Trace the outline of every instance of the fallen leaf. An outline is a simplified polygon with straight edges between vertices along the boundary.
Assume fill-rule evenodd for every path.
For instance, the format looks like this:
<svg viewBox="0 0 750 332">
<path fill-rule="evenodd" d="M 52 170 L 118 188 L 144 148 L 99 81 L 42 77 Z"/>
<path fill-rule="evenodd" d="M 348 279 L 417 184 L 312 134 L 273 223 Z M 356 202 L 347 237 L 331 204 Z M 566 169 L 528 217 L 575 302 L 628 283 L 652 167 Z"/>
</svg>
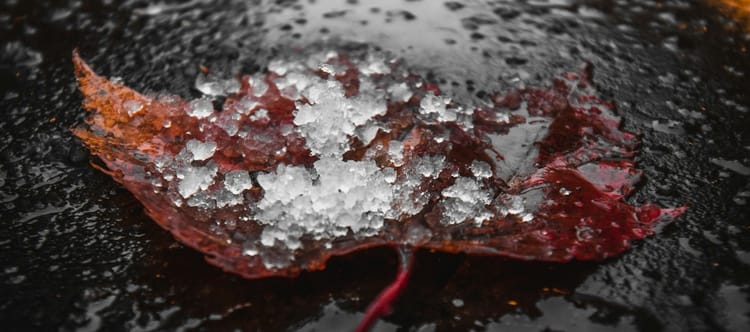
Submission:
<svg viewBox="0 0 750 332">
<path fill-rule="evenodd" d="M 443 94 L 438 86 L 405 69 L 400 60 L 375 51 L 346 54 L 323 52 L 274 60 L 266 72 L 233 79 L 199 78 L 197 88 L 210 96 L 226 96 L 222 109 L 214 109 L 212 97 L 206 96 L 190 101 L 171 95 L 147 96 L 98 75 L 74 52 L 73 61 L 86 109 L 92 112 L 84 124 L 73 131 L 105 165 L 97 167 L 127 188 L 143 204 L 149 216 L 185 244 L 203 252 L 210 263 L 247 278 L 297 275 L 302 271 L 323 269 L 329 257 L 378 246 L 397 247 L 403 264 L 397 280 L 376 299 L 359 328 L 366 329 L 379 317 L 387 313 L 392 302 L 407 283 L 414 249 L 499 256 L 538 261 L 599 260 L 622 253 L 632 241 L 653 234 L 657 224 L 678 217 L 686 208 L 664 209 L 652 205 L 634 206 L 623 201 L 643 176 L 632 161 L 638 144 L 637 136 L 621 130 L 613 102 L 600 100 L 591 84 L 590 68 L 555 79 L 550 87 L 521 89 L 483 101 L 457 101 Z"/>
</svg>

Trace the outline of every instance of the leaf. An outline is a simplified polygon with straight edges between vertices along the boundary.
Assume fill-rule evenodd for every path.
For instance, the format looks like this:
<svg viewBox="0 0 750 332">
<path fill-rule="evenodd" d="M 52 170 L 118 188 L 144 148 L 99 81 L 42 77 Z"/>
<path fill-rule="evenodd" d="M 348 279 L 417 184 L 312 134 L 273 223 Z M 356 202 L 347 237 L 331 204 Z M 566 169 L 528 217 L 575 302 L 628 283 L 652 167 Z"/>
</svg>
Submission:
<svg viewBox="0 0 750 332">
<path fill-rule="evenodd" d="M 590 83 L 590 67 L 554 80 L 551 87 L 520 89 L 471 106 L 443 95 L 438 86 L 405 69 L 400 61 L 373 51 L 369 53 L 316 53 L 271 61 L 268 73 L 227 80 L 200 77 L 197 88 L 209 95 L 227 95 L 222 109 L 214 110 L 212 98 L 205 96 L 188 102 L 172 95 L 146 96 L 96 74 L 74 53 L 73 60 L 86 110 L 92 111 L 85 124 L 73 131 L 106 166 L 99 168 L 126 187 L 144 206 L 149 216 L 183 243 L 204 253 L 210 263 L 248 278 L 296 275 L 302 271 L 323 269 L 329 257 L 378 246 L 398 247 L 403 265 L 397 281 L 380 295 L 360 327 L 364 329 L 385 312 L 407 281 L 412 251 L 419 248 L 456 253 L 481 254 L 540 261 L 599 260 L 622 253 L 635 240 L 651 235 L 661 222 L 677 218 L 686 208 L 662 209 L 653 205 L 633 206 L 624 201 L 643 175 L 632 162 L 638 143 L 636 135 L 622 131 L 612 103 L 599 99 Z"/>
</svg>

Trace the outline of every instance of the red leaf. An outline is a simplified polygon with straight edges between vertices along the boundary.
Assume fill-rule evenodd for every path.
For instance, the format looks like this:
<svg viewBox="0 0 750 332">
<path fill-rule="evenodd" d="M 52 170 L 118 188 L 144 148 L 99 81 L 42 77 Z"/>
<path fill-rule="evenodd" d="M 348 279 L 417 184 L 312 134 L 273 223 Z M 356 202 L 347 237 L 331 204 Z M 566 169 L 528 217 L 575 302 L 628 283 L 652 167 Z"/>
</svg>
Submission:
<svg viewBox="0 0 750 332">
<path fill-rule="evenodd" d="M 589 82 L 589 69 L 554 80 L 551 88 L 530 88 L 495 96 L 492 102 L 468 107 L 443 95 L 438 87 L 403 69 L 399 62 L 375 53 L 350 57 L 330 52 L 272 62 L 266 75 L 245 76 L 237 80 L 201 82 L 206 93 L 228 95 L 222 110 L 214 110 L 210 99 L 206 97 L 187 102 L 176 96 L 146 96 L 97 75 L 75 54 L 73 58 L 86 109 L 92 111 L 84 126 L 73 130 L 106 166 L 103 170 L 133 193 L 153 219 L 182 242 L 206 254 L 208 262 L 248 278 L 297 275 L 300 271 L 322 269 L 329 257 L 377 246 L 393 246 L 406 253 L 418 248 L 546 261 L 597 260 L 616 255 L 629 247 L 629 242 L 652 234 L 657 223 L 677 217 L 686 209 L 663 209 L 650 205 L 635 207 L 623 201 L 641 177 L 632 160 L 638 143 L 635 135 L 622 131 L 612 103 L 600 100 Z M 365 328 L 386 310 L 407 280 L 411 255 L 402 254 L 404 267 L 397 282 L 382 293 L 361 327 Z"/>
</svg>

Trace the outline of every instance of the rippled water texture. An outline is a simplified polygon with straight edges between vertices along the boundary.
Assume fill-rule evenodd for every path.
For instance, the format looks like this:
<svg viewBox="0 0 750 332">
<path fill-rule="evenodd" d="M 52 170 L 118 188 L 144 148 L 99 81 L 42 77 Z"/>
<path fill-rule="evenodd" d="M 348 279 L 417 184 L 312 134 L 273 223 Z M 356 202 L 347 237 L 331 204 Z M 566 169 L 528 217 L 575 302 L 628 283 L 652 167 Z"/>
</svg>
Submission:
<svg viewBox="0 0 750 332">
<path fill-rule="evenodd" d="M 718 330 L 743 331 L 750 323 L 750 238 L 748 226 L 750 191 L 749 93 L 750 41 L 745 25 L 724 17 L 728 7 L 712 7 L 719 1 L 587 1 L 583 0 L 447 2 L 433 1 L 199 1 L 183 2 L 56 1 L 53 5 L 32 1 L 6 1 L 0 8 L 0 112 L 0 323 L 4 330 L 226 330 L 301 331 L 349 329 L 356 325 L 370 300 L 394 277 L 397 258 L 387 250 L 375 250 L 332 260 L 326 271 L 302 274 L 298 279 L 245 280 L 207 265 L 200 254 L 180 245 L 144 215 L 141 206 L 127 191 L 90 166 L 88 153 L 68 129 L 82 122 L 81 96 L 76 90 L 69 54 L 76 46 L 98 72 L 118 77 L 138 91 L 157 93 L 167 91 L 191 100 L 201 94 L 192 88 L 202 65 L 223 76 L 260 71 L 283 50 L 324 42 L 337 45 L 342 40 L 366 42 L 397 55 L 456 98 L 486 99 L 488 92 L 541 84 L 588 61 L 594 65 L 594 82 L 607 99 L 615 100 L 627 131 L 642 133 L 639 163 L 649 181 L 630 200 L 636 205 L 648 200 L 663 206 L 691 206 L 679 222 L 664 227 L 658 237 L 640 242 L 621 257 L 598 264 L 549 264 L 508 261 L 496 258 L 419 253 L 412 282 L 392 315 L 376 326 L 376 331 L 536 330 Z"/>
</svg>

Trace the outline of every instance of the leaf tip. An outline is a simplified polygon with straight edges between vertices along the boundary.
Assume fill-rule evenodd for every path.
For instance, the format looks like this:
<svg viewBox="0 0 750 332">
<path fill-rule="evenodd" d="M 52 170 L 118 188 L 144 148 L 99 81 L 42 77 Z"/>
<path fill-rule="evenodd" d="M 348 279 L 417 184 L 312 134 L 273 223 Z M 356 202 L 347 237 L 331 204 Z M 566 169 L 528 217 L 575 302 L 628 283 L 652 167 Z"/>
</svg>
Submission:
<svg viewBox="0 0 750 332">
<path fill-rule="evenodd" d="M 94 72 L 88 65 L 80 56 L 78 48 L 74 48 L 72 52 L 72 60 L 74 67 L 74 73 L 79 83 L 79 87 L 83 88 L 83 87 L 91 78 L 96 77 L 100 77 L 94 73 Z"/>
</svg>

